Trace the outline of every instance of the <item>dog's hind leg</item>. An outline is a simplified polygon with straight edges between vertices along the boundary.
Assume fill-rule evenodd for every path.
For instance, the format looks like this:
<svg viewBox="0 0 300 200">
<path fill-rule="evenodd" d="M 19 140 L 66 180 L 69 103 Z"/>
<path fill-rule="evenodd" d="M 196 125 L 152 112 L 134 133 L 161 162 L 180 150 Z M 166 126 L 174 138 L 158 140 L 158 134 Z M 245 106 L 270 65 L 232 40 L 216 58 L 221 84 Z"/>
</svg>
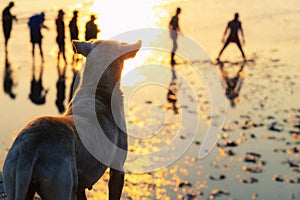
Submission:
<svg viewBox="0 0 300 200">
<path fill-rule="evenodd" d="M 76 193 L 78 184 L 78 180 L 76 167 L 76 163 L 75 163 L 70 159 L 66 158 L 65 160 L 60 160 L 61 162 L 57 162 L 55 166 L 51 166 L 52 169 L 48 173 L 43 175 L 44 178 L 40 181 L 39 182 L 39 190 L 38 192 L 42 199 L 45 200 L 72 200 L 76 199 Z"/>
<path fill-rule="evenodd" d="M 15 190 L 16 186 L 15 177 L 15 168 L 10 166 L 8 168 L 7 165 L 4 165 L 3 171 L 4 169 L 5 173 L 3 173 L 3 180 L 4 188 L 9 200 L 14 200 L 15 198 Z M 9 169 L 6 169 L 7 168 Z"/>
<path fill-rule="evenodd" d="M 3 167 L 3 176 L 4 186 L 9 200 L 21 200 L 26 199 L 31 182 L 32 176 L 33 166 L 35 162 L 37 155 L 36 157 L 35 153 L 29 155 L 27 151 L 23 151 L 20 153 L 15 149 L 18 149 L 18 146 L 13 146 L 11 149 L 8 154 Z"/>
<path fill-rule="evenodd" d="M 121 197 L 123 187 L 124 183 L 124 177 L 125 173 L 123 171 L 119 171 L 115 169 L 111 168 L 110 167 L 110 171 L 109 188 L 109 200 L 119 200 Z"/>
</svg>

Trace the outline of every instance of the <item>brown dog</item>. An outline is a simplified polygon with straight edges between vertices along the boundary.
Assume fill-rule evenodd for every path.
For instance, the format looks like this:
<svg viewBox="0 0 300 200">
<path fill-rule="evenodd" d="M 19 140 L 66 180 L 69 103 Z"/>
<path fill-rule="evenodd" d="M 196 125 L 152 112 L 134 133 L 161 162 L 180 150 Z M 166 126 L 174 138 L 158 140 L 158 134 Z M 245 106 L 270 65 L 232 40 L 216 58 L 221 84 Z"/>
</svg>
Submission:
<svg viewBox="0 0 300 200">
<path fill-rule="evenodd" d="M 123 108 L 123 100 L 119 85 L 119 81 L 123 67 L 123 60 L 134 57 L 141 46 L 141 40 L 134 44 L 127 44 L 114 41 L 98 41 L 94 42 L 74 42 L 77 52 L 87 57 L 82 82 L 76 92 L 67 112 L 61 117 L 41 117 L 30 122 L 19 134 L 9 151 L 4 164 L 3 171 L 4 186 L 9 200 L 32 200 L 36 191 L 43 200 L 76 200 L 86 199 L 85 189 L 90 187 L 98 181 L 108 167 L 110 168 L 109 192 L 109 199 L 120 199 L 124 182 L 124 172 L 122 168 L 126 158 L 127 144 L 127 139 Z M 92 140 L 85 140 L 96 136 L 85 136 L 89 130 L 93 113 L 106 138 L 114 145 L 108 150 L 102 141 L 97 146 L 96 139 L 91 144 L 85 143 Z M 94 110 L 87 109 L 92 101 Z M 120 153 L 119 149 L 124 151 Z M 101 74 L 97 74 L 100 70 Z"/>
</svg>

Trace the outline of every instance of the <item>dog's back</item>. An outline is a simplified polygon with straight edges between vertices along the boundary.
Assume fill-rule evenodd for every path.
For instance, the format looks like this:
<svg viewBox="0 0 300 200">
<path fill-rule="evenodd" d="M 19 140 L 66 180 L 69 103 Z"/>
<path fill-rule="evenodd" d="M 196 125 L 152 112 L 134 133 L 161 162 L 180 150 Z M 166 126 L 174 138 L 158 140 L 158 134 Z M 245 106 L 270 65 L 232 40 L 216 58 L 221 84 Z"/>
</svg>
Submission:
<svg viewBox="0 0 300 200">
<path fill-rule="evenodd" d="M 65 181 L 67 184 L 73 183 L 77 186 L 77 175 L 70 171 L 69 175 L 64 169 L 71 169 L 75 166 L 76 168 L 75 151 L 75 142 L 74 127 L 72 126 L 71 119 L 59 117 L 44 117 L 35 120 L 28 124 L 21 132 L 16 139 L 8 153 L 3 169 L 3 176 L 4 184 L 9 200 L 20 199 L 25 199 L 25 197 L 32 199 L 37 190 L 41 196 L 51 196 L 51 194 L 45 194 L 45 188 L 52 188 L 55 192 L 55 182 L 57 178 L 60 182 L 56 187 L 61 187 L 61 183 Z M 78 188 L 72 188 L 72 186 L 67 186 L 66 191 L 76 189 Z M 64 199 L 74 199 L 71 196 Z M 68 193 L 69 194 L 73 194 L 73 192 Z"/>
</svg>

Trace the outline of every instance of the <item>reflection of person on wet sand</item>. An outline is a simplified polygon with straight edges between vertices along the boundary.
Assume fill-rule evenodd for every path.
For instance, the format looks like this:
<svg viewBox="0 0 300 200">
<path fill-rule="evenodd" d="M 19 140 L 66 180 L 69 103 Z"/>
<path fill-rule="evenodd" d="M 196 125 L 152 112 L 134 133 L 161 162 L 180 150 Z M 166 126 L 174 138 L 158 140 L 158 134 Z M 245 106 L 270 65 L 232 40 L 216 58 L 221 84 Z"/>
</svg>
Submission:
<svg viewBox="0 0 300 200">
<path fill-rule="evenodd" d="M 35 44 L 38 44 L 39 46 L 41 58 L 44 63 L 44 58 L 42 48 L 42 38 L 41 29 L 44 28 L 48 29 L 48 27 L 44 25 L 45 17 L 45 15 L 42 11 L 42 13 L 34 15 L 33 16 L 29 18 L 29 22 L 28 23 L 30 30 L 30 41 L 32 44 L 32 56 L 34 60 L 35 54 Z"/>
<path fill-rule="evenodd" d="M 72 100 L 74 93 L 77 88 L 79 84 L 80 76 L 79 70 L 74 68 L 74 66 L 72 70 L 73 72 L 73 77 L 72 82 L 70 86 L 69 103 Z"/>
<path fill-rule="evenodd" d="M 10 11 L 13 6 L 14 8 L 14 2 L 10 2 L 8 6 L 3 10 L 2 15 L 2 21 L 3 29 L 5 40 L 5 50 L 7 53 L 7 47 L 8 41 L 10 37 L 12 28 L 13 20 L 17 21 L 17 19 L 15 15 L 12 15 Z"/>
<path fill-rule="evenodd" d="M 220 62 L 219 65 L 221 71 L 222 77 L 225 83 L 226 96 L 230 101 L 232 107 L 235 107 L 236 103 L 238 103 L 238 98 L 241 88 L 244 77 L 243 73 L 242 73 L 244 66 L 244 61 L 242 64 L 239 70 L 236 75 L 232 78 L 230 78 L 225 70 L 222 62 Z"/>
<path fill-rule="evenodd" d="M 45 104 L 46 100 L 46 95 L 48 91 L 49 90 L 45 90 L 42 84 L 43 64 L 41 67 L 39 77 L 40 78 L 36 79 L 35 74 L 35 67 L 33 63 L 32 79 L 31 82 L 31 88 L 30 92 L 29 97 L 32 102 L 33 103 L 39 105 Z"/>
<path fill-rule="evenodd" d="M 65 110 L 64 102 L 65 98 L 65 91 L 66 87 L 65 82 L 65 74 L 67 65 L 66 64 L 61 72 L 61 70 L 58 64 L 57 68 L 58 72 L 58 80 L 56 84 L 57 92 L 56 99 L 55 103 L 60 113 L 63 113 Z"/>
<path fill-rule="evenodd" d="M 225 49 L 231 42 L 236 43 L 239 49 L 240 50 L 244 60 L 246 60 L 241 44 L 239 38 L 238 34 L 239 30 L 243 39 L 243 43 L 245 43 L 244 35 L 241 22 L 239 20 L 239 14 L 237 13 L 235 13 L 234 18 L 233 20 L 229 22 L 225 30 L 222 41 L 223 42 L 225 41 L 224 38 L 228 31 L 230 31 L 229 36 L 228 36 L 226 41 L 224 44 L 224 45 L 219 54 L 217 60 L 219 60 L 221 55 Z"/>
<path fill-rule="evenodd" d="M 178 107 L 176 103 L 177 103 L 177 84 L 176 73 L 174 69 L 172 69 L 172 78 L 168 88 L 167 96 L 167 100 L 172 109 L 173 109 L 174 113 L 174 114 L 178 114 Z"/>
<path fill-rule="evenodd" d="M 5 68 L 4 85 L 4 92 L 9 95 L 13 100 L 14 98 L 15 100 L 16 96 L 13 92 L 12 90 L 14 85 L 12 77 L 12 73 L 10 61 L 9 63 L 8 59 L 6 55 L 5 64 Z"/>
<path fill-rule="evenodd" d="M 181 12 L 181 8 L 178 7 L 176 10 L 176 14 L 172 17 L 170 23 L 169 21 L 170 36 L 173 42 L 173 45 L 171 55 L 171 62 L 170 60 L 171 65 L 175 65 L 176 63 L 175 59 L 174 58 L 177 48 L 177 42 L 178 32 L 180 32 L 179 22 L 178 24 L 179 19 L 178 17 Z"/>
</svg>

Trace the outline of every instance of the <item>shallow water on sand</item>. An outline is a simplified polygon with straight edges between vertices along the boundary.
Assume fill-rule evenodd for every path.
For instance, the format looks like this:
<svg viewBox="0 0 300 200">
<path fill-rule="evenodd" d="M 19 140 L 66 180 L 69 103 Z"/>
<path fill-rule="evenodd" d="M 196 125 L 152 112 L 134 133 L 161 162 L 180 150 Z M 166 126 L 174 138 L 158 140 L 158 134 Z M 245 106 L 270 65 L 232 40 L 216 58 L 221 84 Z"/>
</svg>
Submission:
<svg viewBox="0 0 300 200">
<path fill-rule="evenodd" d="M 13 28 L 12 36 L 9 42 L 8 57 L 11 67 L 16 98 L 12 99 L 1 89 L 0 118 L 0 167 L 2 168 L 6 153 L 20 129 L 30 120 L 40 115 L 60 115 L 55 103 L 57 97 L 56 84 L 58 77 L 56 57 L 57 47 L 55 43 L 55 27 L 54 20 L 58 9 L 63 7 L 66 12 L 66 22 L 70 19 L 72 10 L 77 7 L 81 12 L 80 16 L 81 38 L 83 38 L 83 27 L 91 12 L 100 14 L 98 22 L 102 31 L 98 37 L 102 39 L 107 39 L 122 32 L 138 28 L 160 27 L 165 29 L 177 6 L 181 6 L 180 24 L 184 35 L 192 39 L 206 50 L 209 57 L 214 61 L 222 45 L 220 41 L 227 22 L 232 19 L 234 12 L 239 11 L 246 39 L 245 52 L 250 61 L 242 66 L 240 55 L 236 47 L 231 44 L 221 57 L 225 62 L 222 70 L 217 66 L 212 66 L 219 70 L 224 85 L 238 81 L 240 88 L 233 91 L 238 95 L 231 101 L 227 97 L 225 126 L 213 151 L 203 160 L 198 160 L 198 153 L 205 134 L 210 123 L 210 96 L 204 80 L 196 76 L 192 63 L 181 62 L 174 67 L 177 77 L 176 84 L 179 112 L 176 116 L 166 100 L 169 85 L 172 79 L 172 72 L 169 65 L 169 54 L 165 52 L 142 52 L 137 54 L 136 58 L 126 63 L 125 68 L 128 73 L 128 79 L 124 73 L 123 88 L 126 100 L 130 99 L 127 117 L 129 129 L 132 135 L 141 138 L 131 138 L 129 150 L 142 153 L 156 150 L 171 142 L 179 129 L 181 141 L 190 141 L 192 136 L 191 122 L 196 118 L 199 123 L 198 134 L 182 157 L 169 166 L 153 172 L 139 174 L 127 173 L 122 199 L 300 199 L 299 186 L 300 182 L 299 127 L 300 113 L 299 100 L 299 67 L 296 59 L 300 52 L 299 42 L 300 4 L 295 0 L 286 2 L 279 0 L 226 2 L 215 0 L 189 0 L 185 1 L 163 0 L 156 3 L 128 1 L 130 5 L 137 3 L 134 8 L 118 1 L 105 2 L 101 1 L 25 1 L 17 0 L 15 8 L 11 11 L 18 15 L 20 20 Z M 48 91 L 45 105 L 34 105 L 29 98 L 32 64 L 29 31 L 26 24 L 28 16 L 42 11 L 46 13 L 46 24 L 51 29 L 43 31 L 44 37 L 43 44 L 46 62 L 43 66 L 43 85 Z M 103 199 L 107 194 L 108 173 L 88 193 L 89 199 Z M 161 85 L 149 85 L 139 90 L 130 98 L 126 94 L 130 88 L 152 78 L 160 80 Z M 66 97 L 64 103 L 66 108 L 73 76 L 71 63 L 66 69 Z M 163 120 L 163 130 L 155 138 L 151 138 L 153 128 L 160 128 Z M 67 56 L 70 61 L 72 50 L 67 34 Z M 3 68 L 1 72 L 4 81 L 5 58 L 4 52 L 0 58 Z M 38 75 L 41 65 L 38 56 L 36 62 L 36 75 Z M 188 113 L 184 116 L 189 123 L 182 123 L 182 112 Z M 132 69 L 143 65 L 149 66 L 133 72 Z M 178 42 L 180 50 L 183 39 L 179 36 Z M 83 64 L 80 62 L 75 68 L 80 68 Z M 208 61 L 197 59 L 201 64 Z M 0 3 L 1 7 L 5 7 L 6 3 Z M 2 36 L 0 42 L 4 44 Z M 157 66 L 165 68 L 159 70 Z"/>
</svg>

